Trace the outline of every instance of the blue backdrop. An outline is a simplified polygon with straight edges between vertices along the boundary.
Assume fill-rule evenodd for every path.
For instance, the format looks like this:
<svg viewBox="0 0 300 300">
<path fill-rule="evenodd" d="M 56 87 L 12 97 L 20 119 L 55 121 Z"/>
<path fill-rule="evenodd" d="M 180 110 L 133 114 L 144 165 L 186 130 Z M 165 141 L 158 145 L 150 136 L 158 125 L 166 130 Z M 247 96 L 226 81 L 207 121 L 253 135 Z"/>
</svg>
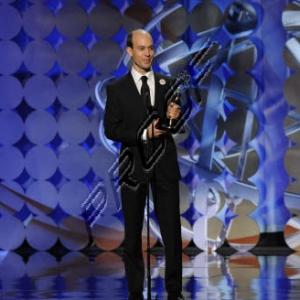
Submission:
<svg viewBox="0 0 300 300">
<path fill-rule="evenodd" d="M 40 1 L 26 0 L 0 1 L 0 235 L 0 249 L 15 250 L 26 240 L 31 247 L 38 250 L 49 250 L 58 240 L 69 250 L 83 249 L 92 241 L 99 249 L 110 250 L 120 247 L 123 237 L 122 217 L 118 192 L 112 173 L 119 146 L 106 139 L 103 133 L 102 120 L 106 98 L 105 87 L 108 82 L 126 73 L 130 64 L 128 56 L 124 53 L 127 33 L 136 28 L 144 28 L 152 33 L 156 50 L 154 69 L 173 76 L 185 69 L 191 76 L 190 84 L 183 96 L 184 103 L 191 108 L 186 121 L 187 133 L 175 136 L 178 147 L 178 157 L 183 178 L 181 182 L 181 207 L 184 248 L 192 242 L 201 249 L 216 249 L 222 245 L 225 239 L 235 248 L 242 251 L 251 249 L 266 235 L 284 236 L 290 248 L 299 249 L 299 166 L 299 106 L 298 93 L 300 50 L 298 34 L 299 26 L 299 1 L 281 0 L 151 1 L 108 1 L 86 0 L 70 1 L 56 0 Z M 152 245 L 161 238 L 152 213 Z M 190 64 L 199 53 L 203 55 L 196 66 Z M 207 70 L 210 74 L 202 79 Z"/>
</svg>

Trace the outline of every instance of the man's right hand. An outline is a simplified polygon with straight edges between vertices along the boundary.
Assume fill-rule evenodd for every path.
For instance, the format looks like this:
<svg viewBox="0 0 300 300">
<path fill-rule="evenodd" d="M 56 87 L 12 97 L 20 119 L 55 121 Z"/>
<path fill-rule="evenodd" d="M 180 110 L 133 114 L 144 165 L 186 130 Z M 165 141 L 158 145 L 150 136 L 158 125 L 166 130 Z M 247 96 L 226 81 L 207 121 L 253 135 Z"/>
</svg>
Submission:
<svg viewBox="0 0 300 300">
<path fill-rule="evenodd" d="M 147 137 L 150 139 L 154 137 L 158 137 L 161 136 L 161 135 L 166 133 L 166 131 L 156 128 L 157 124 L 158 126 L 159 118 L 158 118 L 156 119 L 148 126 L 147 131 Z"/>
</svg>

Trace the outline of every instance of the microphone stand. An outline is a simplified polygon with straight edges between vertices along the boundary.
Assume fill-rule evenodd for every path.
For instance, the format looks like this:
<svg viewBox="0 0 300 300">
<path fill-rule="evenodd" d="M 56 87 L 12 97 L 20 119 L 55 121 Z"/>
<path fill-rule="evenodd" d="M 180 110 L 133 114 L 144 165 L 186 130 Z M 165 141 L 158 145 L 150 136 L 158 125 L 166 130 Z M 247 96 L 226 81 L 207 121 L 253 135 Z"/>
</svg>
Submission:
<svg viewBox="0 0 300 300">
<path fill-rule="evenodd" d="M 151 300 L 151 273 L 150 250 L 150 190 L 151 178 L 151 174 L 150 169 L 147 173 L 147 180 L 146 203 L 146 210 L 147 218 L 146 222 L 147 240 L 147 300 Z M 154 140 L 154 129 L 153 122 L 156 118 L 154 107 L 151 105 L 147 107 L 147 113 L 149 117 L 153 113 L 153 119 L 151 123 L 151 137 L 150 139 L 147 132 L 146 159 L 149 162 L 150 155 L 154 150 L 153 138 Z M 178 104 L 178 100 L 180 96 L 180 92 L 177 88 L 174 94 L 175 94 L 175 101 L 168 101 L 168 103 L 173 102 Z M 170 118 L 167 126 L 168 130 L 172 128 L 173 119 Z M 155 166 L 152 167 L 154 182 L 155 180 Z M 151 97 L 148 93 L 146 97 Z"/>
<path fill-rule="evenodd" d="M 147 184 L 146 205 L 146 210 L 147 218 L 146 222 L 147 240 L 147 300 L 151 300 L 151 272 L 150 251 L 150 182 L 151 184 L 150 175 L 150 170 L 147 175 Z M 148 136 L 148 131 L 147 134 L 146 159 L 148 161 L 150 157 L 150 152 L 152 149 L 152 143 L 151 139 L 153 138 L 154 133 L 154 129 L 151 122 L 151 134 L 152 138 L 150 139 Z M 147 108 L 148 115 L 150 115 L 152 111 L 152 107 L 151 106 Z M 147 95 L 148 97 L 151 95 Z"/>
</svg>

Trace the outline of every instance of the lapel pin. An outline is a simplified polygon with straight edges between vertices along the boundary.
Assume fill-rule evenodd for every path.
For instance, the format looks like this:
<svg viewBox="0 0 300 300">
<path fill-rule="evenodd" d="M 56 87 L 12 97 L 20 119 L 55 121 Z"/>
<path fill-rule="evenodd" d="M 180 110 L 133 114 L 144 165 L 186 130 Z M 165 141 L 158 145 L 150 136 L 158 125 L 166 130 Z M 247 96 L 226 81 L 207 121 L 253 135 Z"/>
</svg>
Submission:
<svg viewBox="0 0 300 300">
<path fill-rule="evenodd" d="M 165 85 L 166 84 L 166 80 L 162 78 L 159 80 L 160 85 Z"/>
</svg>

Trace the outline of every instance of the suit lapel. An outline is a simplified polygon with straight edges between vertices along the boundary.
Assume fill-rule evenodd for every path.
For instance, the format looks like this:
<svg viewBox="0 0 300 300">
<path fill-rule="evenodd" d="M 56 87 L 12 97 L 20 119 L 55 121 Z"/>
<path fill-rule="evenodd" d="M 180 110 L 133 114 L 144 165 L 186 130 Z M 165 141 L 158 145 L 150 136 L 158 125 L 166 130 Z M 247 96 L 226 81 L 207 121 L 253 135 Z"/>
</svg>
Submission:
<svg viewBox="0 0 300 300">
<path fill-rule="evenodd" d="M 142 99 L 140 94 L 137 88 L 132 76 L 130 72 L 127 75 L 127 80 L 126 85 L 128 85 L 128 99 L 134 108 L 134 109 L 137 113 L 141 111 L 144 116 L 146 113 L 146 106 Z"/>
<path fill-rule="evenodd" d="M 155 73 L 154 75 L 155 77 L 155 105 L 154 103 L 155 108 L 158 112 L 163 111 L 164 107 L 163 108 L 164 102 L 164 86 L 160 84 L 160 79 L 161 79 L 159 75 Z"/>
</svg>

